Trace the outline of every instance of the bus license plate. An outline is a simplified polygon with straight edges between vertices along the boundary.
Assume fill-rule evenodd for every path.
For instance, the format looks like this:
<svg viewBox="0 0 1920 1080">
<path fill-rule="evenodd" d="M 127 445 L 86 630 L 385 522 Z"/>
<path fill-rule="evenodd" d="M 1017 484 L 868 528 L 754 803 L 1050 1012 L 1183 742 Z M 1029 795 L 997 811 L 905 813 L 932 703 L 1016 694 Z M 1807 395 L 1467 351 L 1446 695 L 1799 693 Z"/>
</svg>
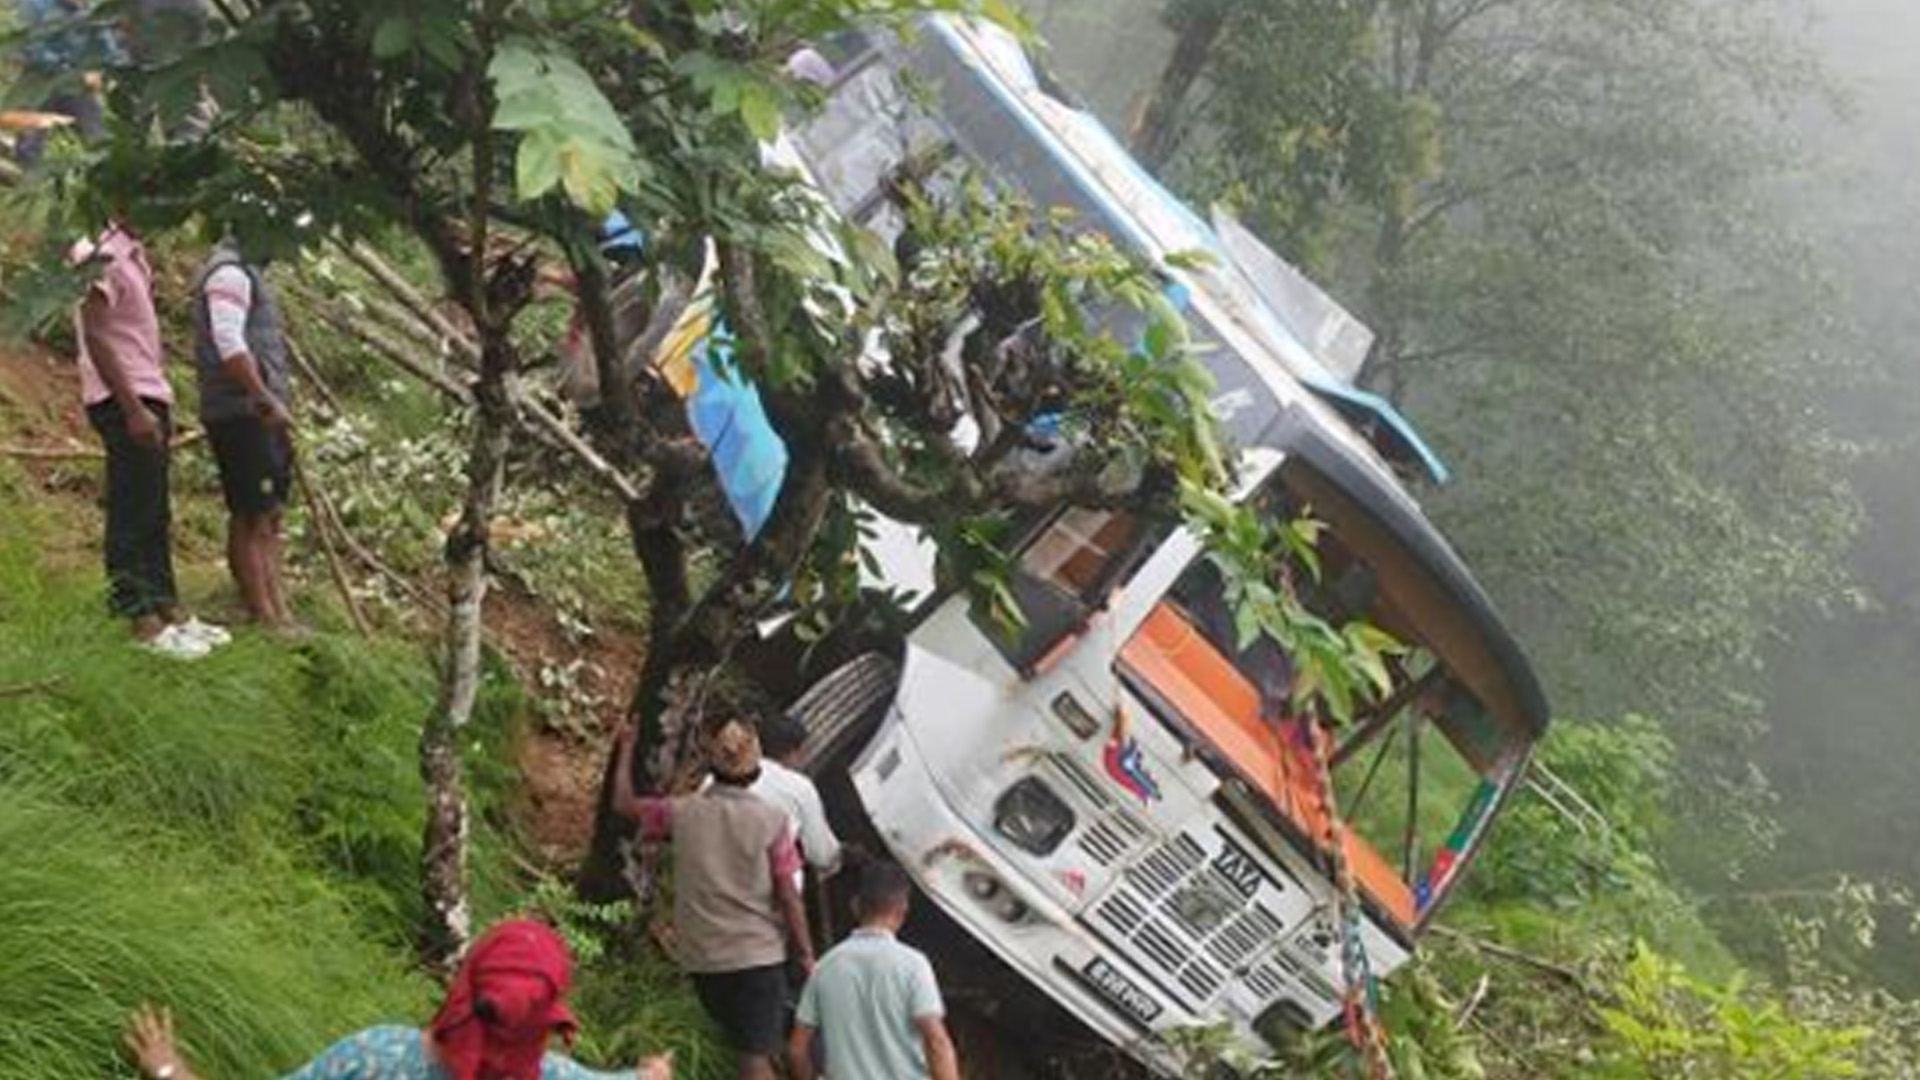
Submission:
<svg viewBox="0 0 1920 1080">
<path fill-rule="evenodd" d="M 1150 1026 L 1162 1012 L 1162 1006 L 1150 995 L 1141 989 L 1127 976 L 1101 957 L 1094 957 L 1082 968 L 1082 974 L 1090 986 L 1111 1005 L 1144 1026 Z"/>
</svg>

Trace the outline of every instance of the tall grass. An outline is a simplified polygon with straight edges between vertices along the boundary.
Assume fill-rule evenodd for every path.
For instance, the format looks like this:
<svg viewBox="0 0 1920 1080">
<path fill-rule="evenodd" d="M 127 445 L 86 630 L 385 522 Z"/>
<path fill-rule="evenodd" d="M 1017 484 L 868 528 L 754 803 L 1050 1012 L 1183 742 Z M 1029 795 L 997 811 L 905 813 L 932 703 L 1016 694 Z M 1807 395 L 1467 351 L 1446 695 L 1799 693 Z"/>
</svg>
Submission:
<svg viewBox="0 0 1920 1080">
<path fill-rule="evenodd" d="M 408 974 L 398 953 L 365 941 L 345 908 L 317 879 L 257 873 L 161 832 L 74 807 L 36 785 L 0 785 L 0 1014 L 0 1078 L 71 1080 L 121 1073 L 118 1034 L 128 1009 L 144 999 L 165 1002 L 177 1010 L 194 1058 L 209 1077 L 277 1076 L 342 1033 L 378 1020 L 404 1020 L 423 1015 L 425 983 Z"/>
<path fill-rule="evenodd" d="M 300 651 L 248 636 L 202 663 L 180 665 L 133 648 L 123 626 L 105 616 L 93 574 L 47 574 L 37 552 L 58 530 L 52 517 L 27 510 L 0 487 L 0 687 L 41 686 L 37 692 L 0 696 L 0 1080 L 76 1080 L 120 1073 L 118 1030 L 131 1006 L 146 998 L 175 1006 L 196 1059 L 213 1077 L 277 1076 L 339 1035 L 374 1021 L 412 1021 L 423 1015 L 429 988 L 411 970 L 408 949 L 422 799 L 411 761 L 412 739 L 431 697 L 431 669 L 414 647 L 323 639 Z"/>
<path fill-rule="evenodd" d="M 424 801 L 414 756 L 419 725 L 433 701 L 433 670 L 426 653 L 415 644 L 322 636 L 296 649 L 269 638 L 243 633 L 235 643 L 196 663 L 182 665 L 132 647 L 123 626 L 105 617 L 92 575 L 49 576 L 40 567 L 33 538 L 40 529 L 29 516 L 23 529 L 0 532 L 0 686 L 43 685 L 44 691 L 0 699 L 0 784 L 25 780 L 51 783 L 64 801 L 217 839 L 228 859 L 294 857 L 335 875 L 397 940 L 404 940 L 419 906 L 414 880 Z M 475 724 L 474 782 L 485 802 L 513 779 L 507 748 L 513 716 L 525 706 L 506 678 L 489 679 Z M 482 896 L 498 904 L 497 868 L 506 864 L 499 839 L 481 828 Z"/>
<path fill-rule="evenodd" d="M 609 1068 L 630 1067 L 646 1056 L 672 1051 L 678 1080 L 723 1080 L 734 1075 L 734 1060 L 679 971 L 648 942 L 636 942 L 613 953 L 612 962 L 593 965 L 582 972 L 573 1002 L 584 1023 L 577 1048 L 582 1060 Z"/>
</svg>

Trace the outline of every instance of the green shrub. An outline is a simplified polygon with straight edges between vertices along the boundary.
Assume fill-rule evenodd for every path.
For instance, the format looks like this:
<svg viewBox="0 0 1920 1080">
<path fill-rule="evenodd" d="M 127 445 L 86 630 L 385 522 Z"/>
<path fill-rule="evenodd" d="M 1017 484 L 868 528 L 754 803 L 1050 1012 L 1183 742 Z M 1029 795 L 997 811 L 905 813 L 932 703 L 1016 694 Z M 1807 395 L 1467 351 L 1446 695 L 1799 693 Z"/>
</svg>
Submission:
<svg viewBox="0 0 1920 1080">
<path fill-rule="evenodd" d="M 648 943 L 637 943 L 581 970 L 573 1002 L 583 1022 L 579 1050 L 582 1060 L 612 1068 L 629 1067 L 645 1056 L 671 1051 L 674 1055 L 676 1080 L 723 1080 L 734 1075 L 734 1060 L 693 994 L 684 976 Z"/>
<path fill-rule="evenodd" d="M 1681 1077 L 1700 1080 L 1829 1080 L 1860 1075 L 1857 1051 L 1873 1032 L 1861 1026 L 1829 1026 L 1797 1016 L 1779 1000 L 1752 991 L 1739 977 L 1718 985 L 1693 976 L 1680 966 L 1641 944 L 1612 987 L 1615 1003 L 1598 1009 L 1606 1037 L 1596 1043 L 1597 1060 L 1589 1075 L 1595 1080 L 1666 1080 Z"/>
</svg>

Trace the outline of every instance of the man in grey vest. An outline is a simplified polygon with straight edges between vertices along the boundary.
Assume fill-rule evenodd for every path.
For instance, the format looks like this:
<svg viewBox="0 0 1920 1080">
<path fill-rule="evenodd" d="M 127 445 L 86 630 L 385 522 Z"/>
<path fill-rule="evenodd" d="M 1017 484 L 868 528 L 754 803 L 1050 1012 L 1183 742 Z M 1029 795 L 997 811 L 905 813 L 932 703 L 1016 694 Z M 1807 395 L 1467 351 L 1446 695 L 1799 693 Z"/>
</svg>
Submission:
<svg viewBox="0 0 1920 1080">
<path fill-rule="evenodd" d="M 200 416 L 216 459 L 229 518 L 227 549 L 229 565 L 250 615 L 264 627 L 283 630 L 294 626 L 282 581 L 281 511 L 291 486 L 290 389 L 279 308 L 259 269 L 244 260 L 235 241 L 229 237 L 218 245 L 194 282 L 195 366 L 200 395 Z"/>
<path fill-rule="evenodd" d="M 752 725 L 735 720 L 723 725 L 708 739 L 708 757 L 715 782 L 699 793 L 681 797 L 636 797 L 632 787 L 634 729 L 623 731 L 616 763 L 614 810 L 639 823 L 643 838 L 671 839 L 673 860 L 674 926 L 678 958 L 691 975 L 700 1002 L 736 1052 L 738 1080 L 774 1080 L 774 1059 L 784 1041 L 788 991 L 786 965 L 790 955 L 807 975 L 813 970 L 813 952 L 804 908 L 795 879 L 802 865 L 786 813 L 751 793 L 761 767 L 760 745 Z"/>
</svg>

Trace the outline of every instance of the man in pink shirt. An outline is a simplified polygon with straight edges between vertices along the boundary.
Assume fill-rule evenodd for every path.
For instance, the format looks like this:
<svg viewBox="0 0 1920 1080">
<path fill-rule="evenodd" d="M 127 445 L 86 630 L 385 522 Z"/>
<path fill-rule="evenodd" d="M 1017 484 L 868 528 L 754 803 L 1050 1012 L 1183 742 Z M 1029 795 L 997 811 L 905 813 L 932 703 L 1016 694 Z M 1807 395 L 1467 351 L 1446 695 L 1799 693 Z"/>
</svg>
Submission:
<svg viewBox="0 0 1920 1080">
<path fill-rule="evenodd" d="M 77 309 L 76 320 L 81 390 L 88 418 L 105 445 L 107 506 L 104 549 L 111 610 L 131 619 L 136 636 L 163 654 L 187 660 L 204 656 L 225 634 L 203 623 L 183 621 L 179 610 L 170 549 L 170 456 L 172 389 L 164 374 L 160 331 L 152 296 L 152 274 L 143 245 L 123 227 L 113 226 L 94 241 L 78 244 L 71 255 L 76 263 L 98 263 L 99 272 Z"/>
</svg>

